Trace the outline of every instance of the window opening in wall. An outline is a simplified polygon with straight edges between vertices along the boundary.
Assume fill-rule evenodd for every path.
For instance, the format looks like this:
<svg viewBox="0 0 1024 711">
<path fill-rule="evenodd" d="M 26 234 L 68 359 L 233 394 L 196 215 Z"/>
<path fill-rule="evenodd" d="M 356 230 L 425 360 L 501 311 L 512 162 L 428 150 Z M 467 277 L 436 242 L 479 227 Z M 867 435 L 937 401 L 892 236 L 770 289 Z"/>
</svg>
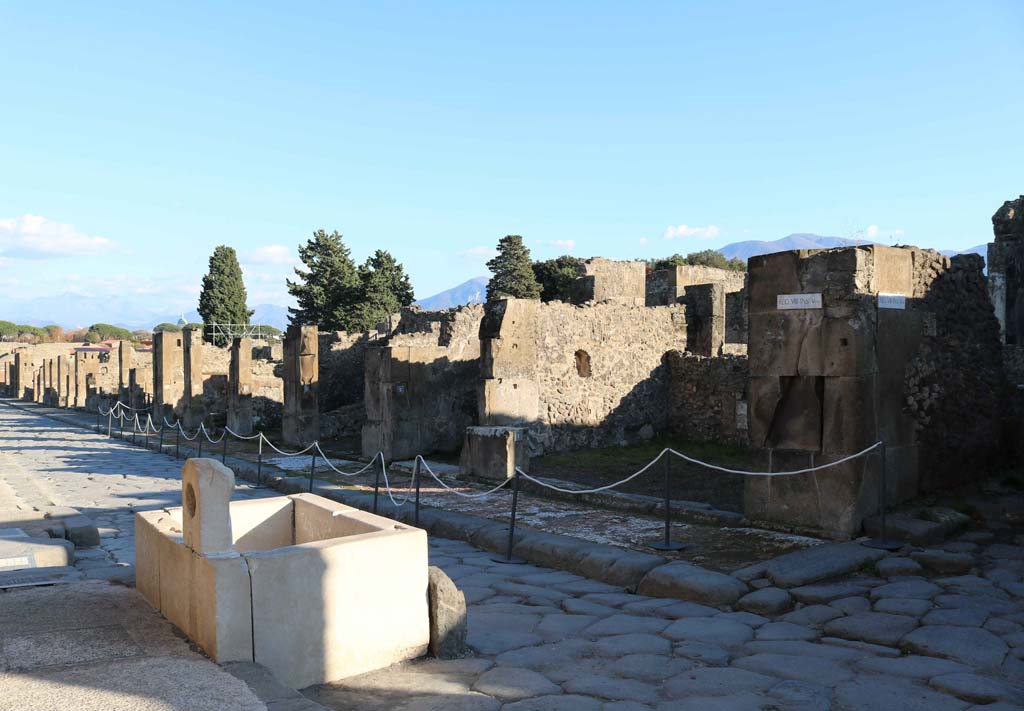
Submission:
<svg viewBox="0 0 1024 711">
<path fill-rule="evenodd" d="M 586 378 L 591 377 L 591 363 L 589 354 L 583 350 L 578 350 L 575 354 L 575 359 L 576 369 L 579 377 Z"/>
</svg>

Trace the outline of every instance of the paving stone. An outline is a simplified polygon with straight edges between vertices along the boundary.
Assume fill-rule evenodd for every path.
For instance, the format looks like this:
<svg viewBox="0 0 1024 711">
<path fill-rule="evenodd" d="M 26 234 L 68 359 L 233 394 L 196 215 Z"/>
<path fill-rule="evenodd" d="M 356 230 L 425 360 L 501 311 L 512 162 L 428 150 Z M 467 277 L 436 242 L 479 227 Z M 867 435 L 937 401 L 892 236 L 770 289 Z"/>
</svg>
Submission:
<svg viewBox="0 0 1024 711">
<path fill-rule="evenodd" d="M 622 605 L 621 610 L 630 614 L 645 615 L 653 615 L 659 608 L 674 604 L 672 599 L 664 598 L 650 598 L 648 599 L 642 599 Z"/>
<path fill-rule="evenodd" d="M 761 589 L 768 587 L 773 587 L 772 581 L 766 578 L 758 578 L 747 582 L 748 586 L 754 590 Z"/>
<path fill-rule="evenodd" d="M 498 654 L 494 661 L 501 665 L 531 668 L 535 670 L 542 670 L 555 665 L 575 661 L 582 658 L 592 656 L 594 649 L 594 642 L 573 638 L 538 646 L 532 646 L 511 650 Z"/>
<path fill-rule="evenodd" d="M 931 625 L 949 625 L 975 627 L 981 627 L 989 616 L 987 610 L 975 607 L 964 607 L 960 608 L 944 608 L 932 610 L 922 620 L 922 624 Z"/>
<path fill-rule="evenodd" d="M 665 606 L 654 609 L 654 615 L 670 619 L 680 619 L 694 617 L 704 617 L 713 616 L 719 613 L 718 609 L 692 602 L 678 601 Z"/>
<path fill-rule="evenodd" d="M 711 571 L 686 562 L 677 561 L 659 567 L 648 573 L 639 584 L 638 593 L 658 597 L 669 597 L 712 605 L 728 605 L 734 603 L 747 592 L 747 586 L 741 581 L 731 576 Z"/>
<path fill-rule="evenodd" d="M 766 693 L 773 699 L 778 700 L 777 708 L 789 711 L 831 711 L 831 689 L 819 684 L 792 680 L 782 682 Z"/>
<path fill-rule="evenodd" d="M 753 639 L 753 631 L 751 627 L 737 622 L 712 618 L 690 618 L 675 621 L 662 632 L 665 637 L 677 641 L 692 641 L 705 642 L 727 646 L 735 646 Z"/>
<path fill-rule="evenodd" d="M 754 655 L 735 659 L 732 665 L 772 677 L 817 683 L 831 686 L 852 678 L 854 674 L 843 662 L 812 656 L 765 653 L 759 653 Z"/>
<path fill-rule="evenodd" d="M 581 630 L 599 620 L 600 618 L 588 615 L 576 615 L 564 614 L 550 614 L 545 616 L 534 630 L 537 634 L 558 639 L 577 634 Z"/>
<path fill-rule="evenodd" d="M 572 614 L 589 615 L 601 618 L 609 616 L 617 613 L 617 609 L 576 598 L 567 598 L 561 602 L 562 608 L 567 612 Z"/>
<path fill-rule="evenodd" d="M 934 690 L 908 679 L 880 677 L 876 675 L 866 675 L 838 685 L 835 690 L 834 701 L 836 707 L 845 711 L 944 711 L 959 711 L 967 706 L 959 699 Z"/>
<path fill-rule="evenodd" d="M 539 673 L 529 669 L 503 666 L 498 666 L 482 674 L 472 686 L 474 690 L 497 698 L 503 701 L 514 701 L 529 697 L 542 696 L 560 693 L 562 689 Z"/>
<path fill-rule="evenodd" d="M 843 615 L 842 612 L 829 605 L 808 605 L 788 613 L 782 617 L 782 621 L 808 626 L 819 627 L 830 620 Z"/>
<path fill-rule="evenodd" d="M 933 677 L 929 681 L 929 685 L 943 692 L 954 695 L 967 701 L 984 704 L 1000 701 L 1019 702 L 1022 697 L 1021 693 L 1004 683 L 993 679 L 966 672 L 960 672 Z"/>
<path fill-rule="evenodd" d="M 867 593 L 866 587 L 845 582 L 824 584 L 803 586 L 794 588 L 789 591 L 795 599 L 802 603 L 809 604 L 825 604 L 836 600 L 861 596 Z"/>
<path fill-rule="evenodd" d="M 660 684 L 664 680 L 693 668 L 694 664 L 686 659 L 647 653 L 643 654 L 629 654 L 613 662 L 615 674 L 621 676 Z"/>
<path fill-rule="evenodd" d="M 676 656 L 696 661 L 702 664 L 710 666 L 724 666 L 728 664 L 731 658 L 729 651 L 721 645 L 705 642 L 688 642 L 677 643 L 672 650 Z"/>
<path fill-rule="evenodd" d="M 994 617 L 987 620 L 983 626 L 987 630 L 994 634 L 1002 636 L 1019 632 L 1024 628 L 1018 623 L 998 617 Z"/>
<path fill-rule="evenodd" d="M 659 697 L 658 693 L 654 687 L 640 681 L 603 676 L 589 675 L 582 675 L 576 678 L 568 680 L 563 686 L 564 690 L 571 694 L 582 694 L 612 700 L 629 700 L 644 703 L 652 703 L 658 701 Z"/>
<path fill-rule="evenodd" d="M 770 622 L 768 618 L 748 612 L 723 612 L 713 616 L 719 619 L 735 621 L 749 626 L 756 629 Z"/>
<path fill-rule="evenodd" d="M 524 632 L 495 631 L 489 632 L 475 632 L 472 622 L 469 629 L 468 644 L 475 650 L 483 654 L 494 655 L 518 648 L 534 646 L 543 641 L 542 637 L 534 633 Z"/>
<path fill-rule="evenodd" d="M 958 553 L 976 553 L 981 547 L 975 542 L 962 541 L 952 541 L 944 543 L 939 547 L 944 551 Z"/>
<path fill-rule="evenodd" d="M 767 561 L 762 561 L 740 569 L 733 572 L 732 575 L 741 581 L 749 583 L 756 579 L 765 577 L 767 567 Z"/>
<path fill-rule="evenodd" d="M 893 648 L 864 642 L 833 637 L 822 637 L 820 642 L 824 645 L 836 646 L 861 651 L 867 654 L 883 657 L 900 657 L 900 650 Z"/>
<path fill-rule="evenodd" d="M 768 587 L 751 592 L 739 599 L 735 606 L 741 610 L 763 615 L 777 615 L 785 612 L 793 607 L 793 599 L 789 592 L 780 588 Z"/>
<path fill-rule="evenodd" d="M 787 655 L 820 657 L 837 661 L 850 661 L 860 659 L 866 656 L 865 652 L 853 649 L 797 640 L 783 641 L 762 641 L 756 640 L 743 645 L 743 650 L 751 654 L 766 653 Z"/>
<path fill-rule="evenodd" d="M 875 612 L 909 616 L 910 617 L 919 618 L 928 612 L 933 606 L 931 602 L 927 600 L 907 598 L 884 598 L 875 602 L 874 607 Z"/>
<path fill-rule="evenodd" d="M 933 601 L 938 607 L 949 608 L 975 607 L 986 610 L 991 614 L 1011 615 L 1019 611 L 1019 606 L 1007 600 L 996 598 L 986 595 L 948 594 L 937 596 Z"/>
<path fill-rule="evenodd" d="M 746 692 L 740 692 L 726 696 L 694 696 L 661 703 L 657 707 L 657 711 L 762 711 L 773 708 L 771 698 L 762 693 Z"/>
<path fill-rule="evenodd" d="M 950 660 L 933 657 L 913 655 L 907 655 L 896 658 L 867 657 L 858 662 L 857 666 L 863 670 L 885 675 L 905 677 L 926 680 L 939 675 L 970 671 L 970 667 Z"/>
<path fill-rule="evenodd" d="M 988 546 L 985 550 L 986 555 L 993 558 L 1002 558 L 1014 560 L 1024 560 L 1024 546 L 997 543 Z"/>
<path fill-rule="evenodd" d="M 618 607 L 635 602 L 644 602 L 647 598 L 620 591 L 615 592 L 593 593 L 584 595 L 582 599 L 591 602 L 611 607 Z"/>
<path fill-rule="evenodd" d="M 770 561 L 766 569 L 767 576 L 779 587 L 792 588 L 850 573 L 883 557 L 884 552 L 854 543 L 837 543 L 816 546 L 785 554 Z"/>
<path fill-rule="evenodd" d="M 816 639 L 820 636 L 819 632 L 812 628 L 785 622 L 775 622 L 764 625 L 756 631 L 755 636 L 756 640 L 771 641 L 796 640 L 806 641 Z"/>
<path fill-rule="evenodd" d="M 667 654 L 671 652 L 671 642 L 663 637 L 654 634 L 635 633 L 605 637 L 596 642 L 594 646 L 595 653 L 604 657 L 620 657 L 632 654 Z"/>
<path fill-rule="evenodd" d="M 848 597 L 832 601 L 829 605 L 845 614 L 851 615 L 869 611 L 871 608 L 871 602 L 865 597 Z"/>
<path fill-rule="evenodd" d="M 1002 640 L 986 630 L 966 627 L 930 625 L 920 627 L 906 635 L 901 641 L 900 646 L 904 649 L 915 653 L 952 659 L 974 667 L 994 667 L 999 665 L 1005 656 L 1008 648 Z"/>
<path fill-rule="evenodd" d="M 829 621 L 824 627 L 824 633 L 830 636 L 883 645 L 895 646 L 902 637 L 917 626 L 917 620 L 909 616 L 872 612 L 865 612 Z"/>
<path fill-rule="evenodd" d="M 975 557 L 968 553 L 958 553 L 932 549 L 926 550 L 912 553 L 912 558 L 925 567 L 937 573 L 945 575 L 967 573 L 975 566 Z"/>
<path fill-rule="evenodd" d="M 565 694 L 532 698 L 507 704 L 502 707 L 502 711 L 602 711 L 602 703 L 598 700 L 588 696 Z M 442 706 L 438 708 L 446 708 Z"/>
<path fill-rule="evenodd" d="M 880 575 L 884 577 L 905 576 L 916 576 L 922 574 L 922 566 L 918 562 L 911 558 L 893 556 L 881 560 L 876 563 L 876 569 Z"/>
<path fill-rule="evenodd" d="M 930 599 L 942 592 L 942 588 L 924 579 L 906 579 L 880 586 L 870 591 L 870 597 L 874 600 L 885 598 L 903 598 Z"/>
<path fill-rule="evenodd" d="M 690 670 L 671 678 L 664 685 L 665 692 L 672 698 L 681 698 L 691 696 L 717 696 L 730 695 L 737 692 L 767 689 L 778 683 L 777 679 L 753 671 L 732 667 L 704 667 Z"/>
<path fill-rule="evenodd" d="M 668 620 L 660 618 L 639 616 L 623 614 L 616 614 L 600 620 L 584 630 L 585 635 L 591 637 L 628 634 L 635 633 L 659 633 L 670 624 Z"/>
</svg>

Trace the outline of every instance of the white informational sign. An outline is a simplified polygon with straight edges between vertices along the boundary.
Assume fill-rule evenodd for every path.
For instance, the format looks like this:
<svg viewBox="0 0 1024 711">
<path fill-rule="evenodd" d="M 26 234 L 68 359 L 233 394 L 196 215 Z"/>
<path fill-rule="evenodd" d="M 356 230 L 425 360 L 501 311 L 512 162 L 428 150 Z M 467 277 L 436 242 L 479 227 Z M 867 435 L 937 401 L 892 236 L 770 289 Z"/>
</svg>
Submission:
<svg viewBox="0 0 1024 711">
<path fill-rule="evenodd" d="M 883 309 L 890 309 L 905 310 L 906 306 L 906 296 L 895 294 L 888 294 L 878 293 L 878 308 Z"/>
<path fill-rule="evenodd" d="M 799 294 L 777 295 L 777 309 L 781 310 L 800 309 L 822 309 L 822 293 L 809 293 L 807 294 Z"/>
</svg>

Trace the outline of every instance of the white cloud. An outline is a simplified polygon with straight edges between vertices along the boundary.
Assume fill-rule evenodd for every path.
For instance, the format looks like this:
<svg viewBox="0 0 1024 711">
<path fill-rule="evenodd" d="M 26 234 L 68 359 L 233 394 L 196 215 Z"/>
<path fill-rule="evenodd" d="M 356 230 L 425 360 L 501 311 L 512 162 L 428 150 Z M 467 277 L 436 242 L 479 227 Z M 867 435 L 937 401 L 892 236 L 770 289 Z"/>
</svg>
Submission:
<svg viewBox="0 0 1024 711">
<path fill-rule="evenodd" d="M 243 260 L 248 263 L 255 264 L 262 264 L 288 266 L 295 264 L 297 260 L 288 246 L 275 244 L 257 248 L 246 253 Z"/>
<path fill-rule="evenodd" d="M 569 251 L 575 249 L 575 241 L 571 239 L 566 239 L 564 240 L 554 240 L 550 242 L 550 245 L 555 247 Z"/>
<path fill-rule="evenodd" d="M 903 229 L 884 229 L 872 224 L 867 227 L 865 231 L 865 235 L 867 239 L 872 240 L 877 239 L 880 235 L 884 237 L 887 236 L 891 238 L 903 237 L 905 233 Z"/>
<path fill-rule="evenodd" d="M 88 235 L 67 224 L 56 222 L 37 215 L 26 214 L 18 218 L 0 219 L 0 253 L 8 258 L 33 259 L 47 259 L 61 257 L 81 257 L 108 252 L 115 244 L 105 237 Z"/>
<path fill-rule="evenodd" d="M 639 243 L 642 245 L 647 245 L 649 241 L 649 239 L 645 237 L 641 237 L 640 239 L 639 237 Z"/>
<path fill-rule="evenodd" d="M 704 239 L 711 239 L 717 237 L 721 234 L 720 228 L 714 225 L 702 226 L 690 226 L 683 224 L 678 225 L 671 225 L 666 228 L 663 234 L 663 239 L 668 240 L 689 238 Z"/>
</svg>

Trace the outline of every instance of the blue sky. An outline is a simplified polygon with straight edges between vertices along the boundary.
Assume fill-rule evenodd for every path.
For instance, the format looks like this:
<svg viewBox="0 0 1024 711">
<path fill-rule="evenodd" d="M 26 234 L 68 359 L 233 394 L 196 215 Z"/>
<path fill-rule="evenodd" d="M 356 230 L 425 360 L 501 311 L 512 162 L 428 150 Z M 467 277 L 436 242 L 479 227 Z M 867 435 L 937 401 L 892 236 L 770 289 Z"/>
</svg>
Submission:
<svg viewBox="0 0 1024 711">
<path fill-rule="evenodd" d="M 573 255 L 643 258 L 801 232 L 844 236 L 871 232 L 879 240 L 961 249 L 991 240 L 990 216 L 1003 201 L 1024 192 L 1024 93 L 1019 90 L 1024 61 L 1024 4 L 1017 2 L 786 3 L 702 2 L 476 2 L 454 3 L 45 3 L 0 4 L 0 166 L 0 318 L 21 298 L 60 295 L 139 299 L 164 312 L 193 307 L 208 255 L 218 243 L 233 245 L 241 255 L 252 303 L 285 303 L 284 283 L 299 244 L 317 227 L 341 230 L 358 261 L 379 247 L 391 250 L 409 269 L 419 297 L 483 273 L 488 252 L 503 234 L 522 233 L 538 259 L 571 251 Z"/>
</svg>

